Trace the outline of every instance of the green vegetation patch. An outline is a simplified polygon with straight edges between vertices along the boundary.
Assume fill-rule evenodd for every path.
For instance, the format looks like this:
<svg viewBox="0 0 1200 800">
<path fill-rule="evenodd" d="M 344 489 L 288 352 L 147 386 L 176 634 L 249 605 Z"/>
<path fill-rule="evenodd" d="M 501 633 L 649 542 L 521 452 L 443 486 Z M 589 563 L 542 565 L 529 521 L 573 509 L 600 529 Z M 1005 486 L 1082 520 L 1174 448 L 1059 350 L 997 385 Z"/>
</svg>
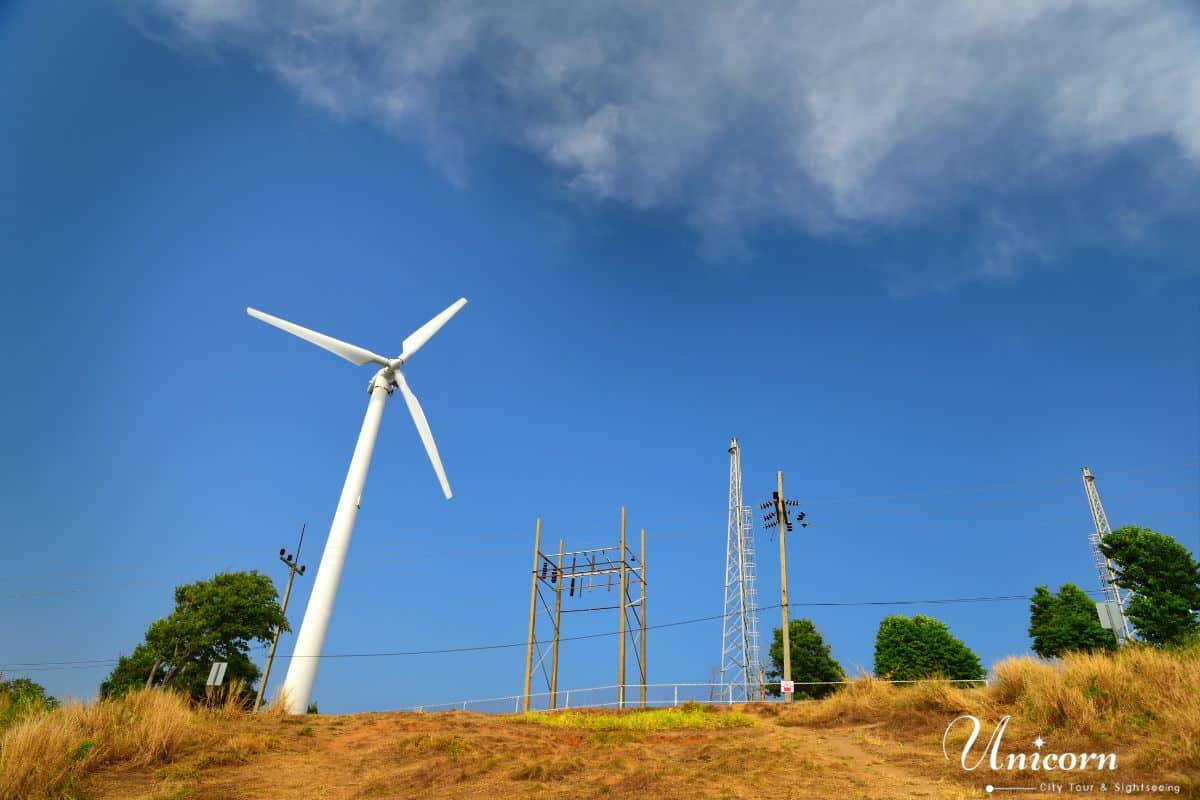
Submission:
<svg viewBox="0 0 1200 800">
<path fill-rule="evenodd" d="M 583 711 L 565 711 L 549 713 L 527 713 L 516 718 L 521 722 L 558 728 L 600 731 L 653 731 L 683 729 L 713 729 L 752 726 L 753 720 L 741 712 L 718 713 L 701 706 L 685 706 L 673 708 L 606 713 Z"/>
</svg>

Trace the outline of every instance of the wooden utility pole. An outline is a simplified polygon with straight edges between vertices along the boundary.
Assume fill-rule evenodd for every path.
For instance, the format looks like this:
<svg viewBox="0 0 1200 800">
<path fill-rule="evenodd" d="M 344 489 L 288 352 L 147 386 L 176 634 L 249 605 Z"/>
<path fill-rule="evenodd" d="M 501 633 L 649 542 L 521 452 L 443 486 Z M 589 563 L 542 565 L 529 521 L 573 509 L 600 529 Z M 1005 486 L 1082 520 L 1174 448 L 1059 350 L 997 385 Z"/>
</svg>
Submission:
<svg viewBox="0 0 1200 800">
<path fill-rule="evenodd" d="M 641 531 L 640 546 L 640 582 L 641 586 L 640 601 L 640 642 L 639 646 L 640 662 L 640 707 L 645 709 L 647 701 L 647 666 L 646 643 L 646 594 L 647 590 L 646 577 L 646 545 L 645 530 L 644 527 Z"/>
<path fill-rule="evenodd" d="M 537 518 L 535 529 L 535 544 L 532 570 L 530 604 L 528 627 L 527 648 L 523 689 L 523 699 L 522 708 L 524 712 L 528 712 L 530 707 L 530 701 L 535 633 L 535 615 L 537 599 L 537 588 L 540 551 L 541 519 Z"/>
<path fill-rule="evenodd" d="M 279 554 L 279 558 L 287 567 L 289 572 L 281 605 L 281 610 L 285 616 L 294 579 L 297 574 L 303 575 L 305 570 L 304 566 L 298 564 L 306 523 L 304 523 L 301 530 L 298 545 L 294 556 L 290 554 L 285 557 L 285 549 L 281 548 Z M 265 690 L 269 677 L 281 632 L 281 626 L 276 626 L 265 664 L 263 673 L 254 702 L 253 710 L 258 711 L 261 706 Z"/>
<path fill-rule="evenodd" d="M 787 584 L 786 546 L 785 542 L 787 527 L 783 483 L 783 473 L 781 469 L 777 474 L 776 511 L 778 520 L 781 579 L 782 646 L 783 668 L 782 681 L 791 682 L 791 670 L 788 591 Z M 781 686 L 781 692 L 786 702 L 792 702 L 792 693 L 784 693 Z"/>
<path fill-rule="evenodd" d="M 552 659 L 549 708 L 553 710 L 557 708 L 557 691 L 560 631 L 563 573 L 562 568 L 564 560 L 564 540 L 560 539 L 559 552 L 555 568 L 555 611 L 553 627 Z"/>
<path fill-rule="evenodd" d="M 621 515 L 619 562 L 619 656 L 618 671 L 617 704 L 618 709 L 624 708 L 625 696 L 625 678 L 626 618 L 627 600 L 626 596 L 627 586 L 626 552 L 626 508 L 622 505 Z"/>
</svg>

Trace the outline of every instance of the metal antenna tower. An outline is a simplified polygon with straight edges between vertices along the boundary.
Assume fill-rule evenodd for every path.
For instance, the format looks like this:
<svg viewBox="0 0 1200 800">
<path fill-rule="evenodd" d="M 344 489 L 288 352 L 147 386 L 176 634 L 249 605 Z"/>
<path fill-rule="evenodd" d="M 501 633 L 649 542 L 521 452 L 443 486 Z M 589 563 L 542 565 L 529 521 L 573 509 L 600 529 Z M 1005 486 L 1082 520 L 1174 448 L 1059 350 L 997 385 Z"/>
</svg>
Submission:
<svg viewBox="0 0 1200 800">
<path fill-rule="evenodd" d="M 1085 490 L 1094 524 L 1094 532 L 1089 538 L 1103 596 L 1116 617 L 1113 621 L 1113 629 L 1119 644 L 1124 644 L 1131 640 L 1131 633 L 1125 610 L 1128 600 L 1128 593 L 1123 595 L 1116 583 L 1112 564 L 1102 551 L 1100 544 L 1104 537 L 1112 532 L 1095 485 L 1095 477 L 1087 466 L 1083 466 L 1082 471 Z"/>
<path fill-rule="evenodd" d="M 751 514 L 751 508 L 743 504 L 740 452 L 737 439 L 732 437 L 730 448 L 730 477 L 724 597 L 722 651 L 720 683 L 730 686 L 732 700 L 750 701 L 759 698 L 761 691 L 756 581 Z"/>
</svg>

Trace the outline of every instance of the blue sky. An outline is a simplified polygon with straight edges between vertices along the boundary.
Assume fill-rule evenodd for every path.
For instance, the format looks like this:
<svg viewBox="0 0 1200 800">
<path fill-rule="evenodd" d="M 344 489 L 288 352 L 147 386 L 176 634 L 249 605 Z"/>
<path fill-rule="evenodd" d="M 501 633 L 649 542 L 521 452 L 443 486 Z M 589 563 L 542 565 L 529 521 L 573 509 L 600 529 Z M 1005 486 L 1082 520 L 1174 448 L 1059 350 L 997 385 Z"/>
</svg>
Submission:
<svg viewBox="0 0 1200 800">
<path fill-rule="evenodd" d="M 167 1 L 111 5 L 14 2 L 0 8 L 0 333 L 5 338 L 0 662 L 63 695 L 91 697 L 106 667 L 46 664 L 111 658 L 134 647 L 149 622 L 170 610 L 172 586 L 223 570 L 261 568 L 283 585 L 275 554 L 308 521 L 305 560 L 313 573 L 361 420 L 370 373 L 245 317 L 248 304 L 383 353 L 395 352 L 410 331 L 461 294 L 471 302 L 405 370 L 430 419 L 456 498 L 444 501 L 402 403 L 387 408 L 326 647 L 329 654 L 446 648 L 524 640 L 534 518 L 573 549 L 615 542 L 622 503 L 633 529 L 647 528 L 652 624 L 721 613 L 729 436 L 741 439 L 748 501 L 767 500 L 779 468 L 813 524 L 789 540 L 793 615 L 812 617 L 847 670 L 870 667 L 875 627 L 886 613 L 924 611 L 945 620 L 987 663 L 1028 650 L 1025 602 L 906 607 L 805 607 L 803 603 L 1010 595 L 1069 581 L 1095 589 L 1080 466 L 1092 467 L 1112 523 L 1149 525 L 1200 551 L 1200 365 L 1197 17 L 1182 4 L 1097 4 L 1063 15 L 960 19 L 942 6 L 937 29 L 908 34 L 875 15 L 815 18 L 812 48 L 791 52 L 761 4 L 729 4 L 728 18 L 707 7 L 676 27 L 634 4 L 616 3 L 621 21 L 583 13 L 502 17 L 470 2 L 398 18 L 333 2 L 320 20 L 301 5 Z M 382 709 L 519 691 L 523 648 L 472 654 L 326 660 L 314 692 L 324 711 Z M 706 681 L 719 656 L 719 622 L 651 631 L 650 681 Z M 560 685 L 595 686 L 615 680 L 615 639 L 565 643 Z M 776 542 L 760 531 L 760 598 L 778 602 Z M 566 636 L 614 629 L 608 614 L 572 616 Z M 299 580 L 290 616 L 298 621 L 312 579 Z"/>
</svg>

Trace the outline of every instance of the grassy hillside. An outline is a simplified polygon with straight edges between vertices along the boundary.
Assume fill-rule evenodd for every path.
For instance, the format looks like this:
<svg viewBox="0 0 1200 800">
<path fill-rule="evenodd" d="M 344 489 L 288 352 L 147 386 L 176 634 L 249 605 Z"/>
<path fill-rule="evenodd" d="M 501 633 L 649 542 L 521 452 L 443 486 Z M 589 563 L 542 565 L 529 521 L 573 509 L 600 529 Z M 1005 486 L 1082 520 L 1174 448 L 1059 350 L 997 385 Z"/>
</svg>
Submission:
<svg viewBox="0 0 1200 800">
<path fill-rule="evenodd" d="M 173 694 L 142 692 L 119 701 L 71 705 L 15 721 L 0 736 L 0 800 L 55 798 L 192 798 L 199 799 L 560 797 L 815 798 L 984 798 L 983 785 L 1036 786 L 1042 782 L 1174 784 L 1184 797 L 1200 794 L 1200 649 L 1184 652 L 1130 649 L 1111 656 L 1072 656 L 1057 665 L 1017 658 L 997 664 L 991 686 L 963 690 L 938 680 L 898 687 L 864 677 L 822 701 L 636 711 L 492 716 L 459 712 L 440 714 L 404 713 L 293 717 L 271 714 L 249 715 L 231 706 L 214 711 L 193 708 Z M 1119 761 L 1117 771 L 992 773 L 985 767 L 965 773 L 957 761 L 968 727 L 958 725 L 945 742 L 952 760 L 943 757 L 943 734 L 950 720 L 971 713 L 984 722 L 980 750 L 1000 717 L 1011 715 L 1002 750 L 1035 752 L 1030 742 L 1041 736 L 1048 752 L 1115 752 Z"/>
</svg>

